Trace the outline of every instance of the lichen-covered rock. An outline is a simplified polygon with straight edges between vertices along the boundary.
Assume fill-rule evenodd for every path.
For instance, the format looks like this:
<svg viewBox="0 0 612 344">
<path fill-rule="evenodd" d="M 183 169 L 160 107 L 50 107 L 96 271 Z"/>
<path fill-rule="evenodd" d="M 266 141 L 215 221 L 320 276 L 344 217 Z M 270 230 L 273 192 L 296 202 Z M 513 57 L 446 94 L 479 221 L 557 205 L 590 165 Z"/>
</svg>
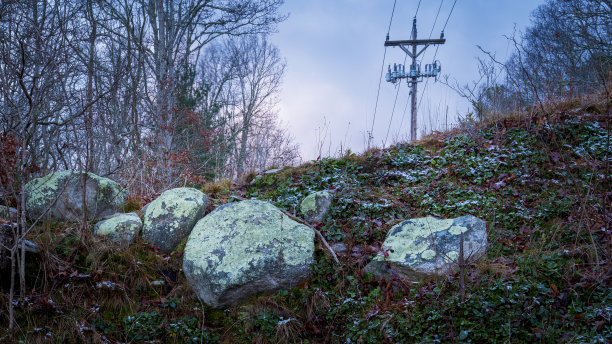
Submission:
<svg viewBox="0 0 612 344">
<path fill-rule="evenodd" d="M 192 188 L 175 188 L 164 192 L 155 200 L 148 205 L 144 213 L 143 238 L 150 243 L 159 247 L 161 251 L 167 253 L 173 251 L 183 238 L 189 235 L 195 224 L 202 216 L 206 208 L 208 201 L 207 196 L 199 190 Z"/>
<path fill-rule="evenodd" d="M 452 271 L 458 267 L 461 233 L 463 233 L 464 260 L 469 261 L 477 259 L 485 253 L 487 245 L 486 222 L 473 216 L 464 216 L 454 219 L 439 219 L 430 217 L 411 219 L 398 224 L 391 228 L 383 245 L 384 252 L 380 253 L 366 266 L 365 271 L 372 273 L 377 276 L 389 277 L 396 274 L 401 277 L 408 280 L 417 280 L 427 275 L 444 274 Z"/>
<path fill-rule="evenodd" d="M 314 231 L 310 228 L 294 221 L 268 202 L 248 200 L 219 207 L 198 222 L 190 235 L 185 248 L 183 268 L 187 280 L 201 300 L 211 306 L 219 308 L 238 305 L 253 296 L 270 293 L 283 289 L 290 289 L 310 277 L 314 250 Z"/>
<path fill-rule="evenodd" d="M 0 219 L 16 220 L 18 213 L 17 209 L 10 207 L 0 205 Z"/>
<path fill-rule="evenodd" d="M 83 188 L 82 177 L 84 172 L 67 170 L 56 172 L 40 178 L 36 178 L 30 181 L 25 185 L 26 199 L 26 212 L 28 217 L 35 219 L 44 214 L 47 218 L 55 220 L 81 221 L 83 213 Z M 107 178 L 100 177 L 92 173 L 87 173 L 85 201 L 88 219 L 98 219 L 116 212 L 122 207 L 125 200 L 126 194 L 117 183 Z"/>
<path fill-rule="evenodd" d="M 97 223 L 94 227 L 94 235 L 113 244 L 121 246 L 128 246 L 135 239 L 142 227 L 142 222 L 136 213 L 129 213 L 125 214 L 121 213 L 117 213 Z"/>
<path fill-rule="evenodd" d="M 322 222 L 325 215 L 326 214 L 333 199 L 333 195 L 327 191 L 319 191 L 309 195 L 302 201 L 301 206 L 301 210 L 304 215 L 305 220 L 308 222 Z"/>
</svg>

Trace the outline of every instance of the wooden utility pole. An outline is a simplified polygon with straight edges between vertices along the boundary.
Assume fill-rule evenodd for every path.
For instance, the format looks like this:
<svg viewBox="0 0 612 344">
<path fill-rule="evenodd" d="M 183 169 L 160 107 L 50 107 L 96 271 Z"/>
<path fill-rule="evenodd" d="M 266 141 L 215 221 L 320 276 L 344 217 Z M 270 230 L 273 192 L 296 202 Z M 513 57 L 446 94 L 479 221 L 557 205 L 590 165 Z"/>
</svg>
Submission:
<svg viewBox="0 0 612 344">
<path fill-rule="evenodd" d="M 387 81 L 394 83 L 398 82 L 401 78 L 406 78 L 408 84 L 411 88 L 411 134 L 410 138 L 412 142 L 417 139 L 417 83 L 421 81 L 425 77 L 437 77 L 441 70 L 441 66 L 439 62 L 435 61 L 431 64 L 426 65 L 425 71 L 421 72 L 420 66 L 417 62 L 417 57 L 421 55 L 429 45 L 440 45 L 445 43 L 443 31 L 439 39 L 417 39 L 416 16 L 413 20 L 413 24 L 411 36 L 412 39 L 408 40 L 390 41 L 388 36 L 383 46 L 399 46 L 412 60 L 410 67 L 409 73 L 405 73 L 405 66 L 394 64 L 394 68 L 392 72 L 390 65 L 386 78 Z M 424 46 L 421 50 L 417 52 L 417 46 Z M 410 51 L 409 47 L 413 48 Z"/>
</svg>

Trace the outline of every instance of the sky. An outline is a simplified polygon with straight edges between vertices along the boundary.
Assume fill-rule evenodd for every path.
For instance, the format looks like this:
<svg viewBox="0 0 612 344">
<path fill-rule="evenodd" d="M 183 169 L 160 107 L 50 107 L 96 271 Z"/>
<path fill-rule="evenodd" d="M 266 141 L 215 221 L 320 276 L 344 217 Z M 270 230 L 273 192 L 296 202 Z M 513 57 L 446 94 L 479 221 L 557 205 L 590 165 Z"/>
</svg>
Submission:
<svg viewBox="0 0 612 344">
<path fill-rule="evenodd" d="M 280 118 L 300 146 L 303 160 L 308 161 L 320 156 L 336 156 L 348 149 L 356 153 L 363 152 L 367 145 L 366 133 L 372 129 L 372 146 L 381 147 L 408 140 L 410 129 L 410 112 L 408 87 L 404 81 L 399 87 L 383 80 L 378 91 L 384 52 L 384 44 L 395 0 L 286 0 L 280 11 L 290 14 L 270 39 L 278 46 L 287 65 L 278 107 Z M 447 75 L 451 83 L 466 84 L 479 78 L 477 56 L 483 56 L 477 46 L 494 53 L 498 59 L 505 60 L 512 52 L 512 46 L 505 37 L 524 30 L 530 23 L 530 13 L 545 0 L 458 0 L 449 18 L 454 0 L 423 0 L 416 13 L 419 0 L 397 0 L 389 34 L 391 40 L 410 39 L 413 18 L 417 12 L 418 39 L 438 38 L 448 17 L 448 21 L 445 31 L 446 44 L 441 45 L 435 58 L 441 62 L 443 75 Z M 419 84 L 417 95 L 420 102 L 417 120 L 418 132 L 443 129 L 456 123 L 458 116 L 465 116 L 470 110 L 469 103 L 449 87 L 430 78 L 424 91 L 425 81 Z M 388 47 L 386 51 L 384 73 L 388 64 L 403 63 L 405 55 L 398 47 Z M 429 46 L 423 55 L 422 68 L 433 60 L 436 47 Z"/>
</svg>

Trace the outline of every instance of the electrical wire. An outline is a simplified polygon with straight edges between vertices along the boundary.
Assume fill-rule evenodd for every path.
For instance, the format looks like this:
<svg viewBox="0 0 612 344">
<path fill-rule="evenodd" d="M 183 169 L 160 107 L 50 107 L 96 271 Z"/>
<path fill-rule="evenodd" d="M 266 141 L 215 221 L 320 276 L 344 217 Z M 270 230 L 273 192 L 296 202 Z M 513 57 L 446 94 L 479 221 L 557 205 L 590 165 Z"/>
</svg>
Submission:
<svg viewBox="0 0 612 344">
<path fill-rule="evenodd" d="M 389 122 L 388 127 L 386 134 L 385 139 L 383 142 L 383 147 L 385 147 L 387 142 L 394 115 L 400 88 L 401 88 L 401 81 L 396 91 L 396 93 L 393 106 L 392 111 Z M 421 2 L 421 0 L 418 1 L 417 8 L 416 7 L 414 18 L 417 16 L 420 8 Z M 407 59 L 407 54 L 406 56 L 403 65 L 405 66 Z M 403 122 L 403 116 L 402 119 L 400 123 L 400 128 Z M 392 11 L 392 15 L 393 17 L 393 13 Z M 405 111 L 404 114 L 405 116 Z"/>
<path fill-rule="evenodd" d="M 443 28 L 442 31 L 443 33 L 445 29 L 453 12 L 457 0 L 455 0 L 452 6 Z M 426 79 L 426 82 L 423 89 L 417 108 L 417 113 L 420 108 L 423 97 L 425 92 L 424 92 L 427 86 L 428 82 L 429 79 Z M 433 60 L 435 61 L 438 52 L 439 46 L 440 45 L 438 45 L 435 50 Z"/>
<path fill-rule="evenodd" d="M 442 31 L 444 31 L 453 12 L 455 5 L 457 1 L 458 0 L 454 0 L 454 3 L 453 4 L 450 12 L 445 23 Z"/>
<path fill-rule="evenodd" d="M 389 35 L 392 22 L 392 20 L 393 18 L 396 5 L 396 1 L 398 0 L 394 0 L 394 4 L 393 6 L 391 15 L 389 24 L 387 33 L 387 37 Z"/>
<path fill-rule="evenodd" d="M 432 28 L 429 35 L 428 39 L 431 39 L 434 29 L 440 14 L 441 8 L 445 0 L 441 0 L 437 12 Z M 401 132 L 407 109 L 407 107 L 409 100 L 407 100 L 407 102 L 401 118 L 400 125 L 398 128 L 398 133 Z M 429 79 L 426 79 L 425 87 L 424 87 L 423 91 L 426 89 L 427 83 Z M 423 59 L 422 57 L 419 63 L 422 63 Z M 409 92 L 409 96 L 408 98 L 410 97 L 410 93 Z M 421 99 L 422 101 L 422 97 L 421 95 Z M 434 59 L 435 61 L 435 56 Z M 417 110 L 418 112 L 418 107 Z"/>
<path fill-rule="evenodd" d="M 376 117 L 377 109 L 379 98 L 381 85 L 384 71 L 384 67 L 386 56 L 387 47 L 385 46 L 382 63 L 381 65 L 381 69 L 378 87 L 376 99 L 374 111 L 371 127 L 369 136 L 373 134 L 373 129 Z M 390 19 L 386 38 L 388 39 L 393 18 L 397 0 L 394 0 L 394 2 Z M 368 149 L 369 147 L 369 141 L 370 139 L 368 137 Z"/>
<path fill-rule="evenodd" d="M 414 18 L 415 16 L 415 19 L 418 14 L 418 12 L 420 8 L 421 0 L 419 0 L 416 11 L 415 12 Z"/>
<path fill-rule="evenodd" d="M 391 115 L 389 122 L 388 127 L 386 134 L 385 139 L 383 142 L 383 148 L 387 146 L 386 145 L 388 138 L 393 118 L 399 93 L 399 91 L 401 87 L 401 82 L 400 82 L 397 88 L 394 102 Z M 407 60 L 407 56 L 406 54 L 403 64 L 404 67 L 405 65 Z"/>
</svg>

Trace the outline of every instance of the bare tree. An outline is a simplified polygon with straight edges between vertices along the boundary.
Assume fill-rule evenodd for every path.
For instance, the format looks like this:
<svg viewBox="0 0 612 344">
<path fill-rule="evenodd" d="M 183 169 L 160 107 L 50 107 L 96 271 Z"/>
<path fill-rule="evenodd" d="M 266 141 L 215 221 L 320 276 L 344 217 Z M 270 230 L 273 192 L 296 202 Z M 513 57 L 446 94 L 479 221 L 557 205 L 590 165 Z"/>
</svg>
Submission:
<svg viewBox="0 0 612 344">
<path fill-rule="evenodd" d="M 238 40 L 229 40 L 227 47 L 232 52 L 234 57 L 236 94 L 234 96 L 233 107 L 234 113 L 238 114 L 239 128 L 239 143 L 235 149 L 236 173 L 239 177 L 244 173 L 244 169 L 247 164 L 248 146 L 250 134 L 257 121 L 270 116 L 273 111 L 277 101 L 277 97 L 285 68 L 285 64 L 280 57 L 278 49 L 267 41 L 266 37 L 250 36 L 245 36 Z"/>
<path fill-rule="evenodd" d="M 500 61 L 491 53 L 479 47 L 484 54 L 485 58 L 478 58 L 480 79 L 468 85 L 460 85 L 455 81 L 452 85 L 447 79 L 446 84 L 470 101 L 478 118 L 482 119 L 492 114 L 536 105 L 541 110 L 545 110 L 545 102 L 558 100 L 563 97 L 580 95 L 602 89 L 610 96 L 609 82 L 612 69 L 612 12 L 610 0 L 549 0 L 532 13 L 532 25 L 520 36 L 513 34 L 506 38 L 514 45 L 515 51 L 507 61 Z"/>
</svg>

